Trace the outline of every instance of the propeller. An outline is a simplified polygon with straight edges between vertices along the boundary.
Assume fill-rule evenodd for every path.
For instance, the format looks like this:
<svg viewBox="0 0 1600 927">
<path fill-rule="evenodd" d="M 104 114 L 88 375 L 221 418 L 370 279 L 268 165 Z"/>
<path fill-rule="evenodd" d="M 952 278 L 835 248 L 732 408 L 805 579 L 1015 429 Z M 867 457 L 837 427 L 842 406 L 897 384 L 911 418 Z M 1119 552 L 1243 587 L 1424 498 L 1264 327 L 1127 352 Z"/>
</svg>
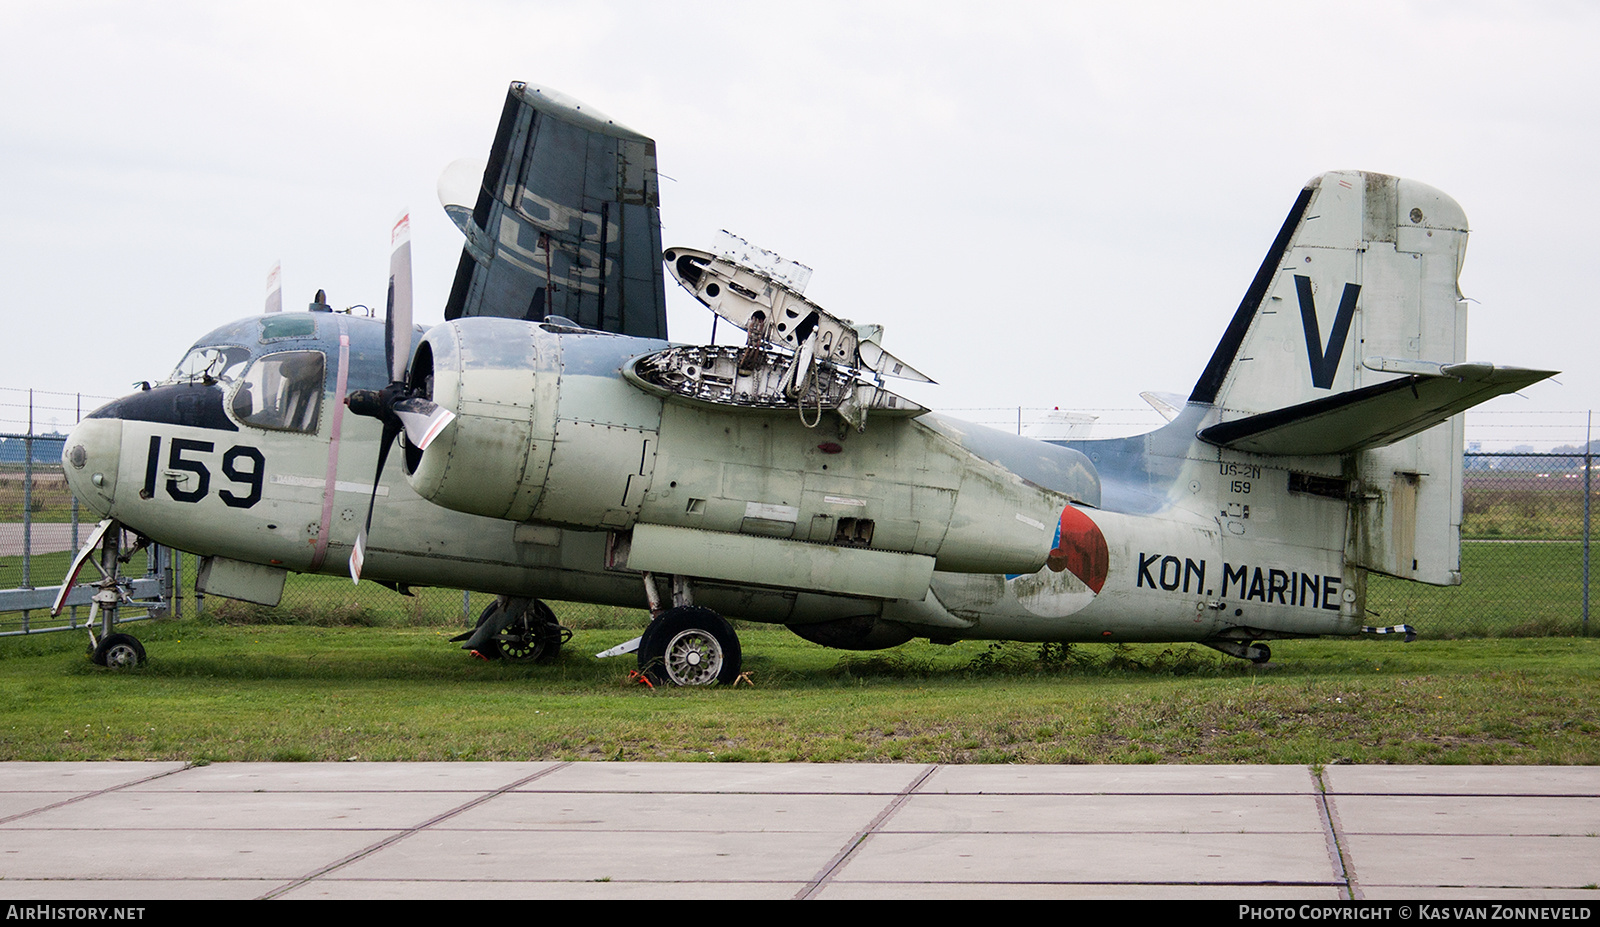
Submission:
<svg viewBox="0 0 1600 927">
<path fill-rule="evenodd" d="M 267 277 L 267 292 L 264 312 L 269 313 L 282 312 L 281 262 L 275 264 Z"/>
<path fill-rule="evenodd" d="M 438 406 L 423 395 L 426 387 L 407 384 L 412 328 L 412 282 L 409 214 L 405 213 L 396 221 L 391 234 L 392 245 L 386 316 L 386 355 L 391 382 L 380 390 L 354 390 L 346 397 L 350 412 L 379 419 L 383 426 L 368 513 L 350 557 L 350 573 L 354 584 L 359 582 L 379 484 L 390 449 L 402 431 L 408 442 L 419 451 L 425 450 L 454 418 L 454 414 Z"/>
</svg>

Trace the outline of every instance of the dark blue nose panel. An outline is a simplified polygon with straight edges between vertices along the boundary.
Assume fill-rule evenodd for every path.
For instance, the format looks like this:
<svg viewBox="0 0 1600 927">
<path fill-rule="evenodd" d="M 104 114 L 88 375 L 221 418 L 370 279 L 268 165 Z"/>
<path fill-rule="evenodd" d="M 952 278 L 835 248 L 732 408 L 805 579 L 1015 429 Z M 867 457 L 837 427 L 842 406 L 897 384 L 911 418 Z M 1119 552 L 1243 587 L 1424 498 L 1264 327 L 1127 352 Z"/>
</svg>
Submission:
<svg viewBox="0 0 1600 927">
<path fill-rule="evenodd" d="M 180 383 L 162 385 L 118 399 L 94 411 L 86 417 L 163 423 L 233 432 L 240 430 L 225 413 L 221 386 L 200 383 Z"/>
</svg>

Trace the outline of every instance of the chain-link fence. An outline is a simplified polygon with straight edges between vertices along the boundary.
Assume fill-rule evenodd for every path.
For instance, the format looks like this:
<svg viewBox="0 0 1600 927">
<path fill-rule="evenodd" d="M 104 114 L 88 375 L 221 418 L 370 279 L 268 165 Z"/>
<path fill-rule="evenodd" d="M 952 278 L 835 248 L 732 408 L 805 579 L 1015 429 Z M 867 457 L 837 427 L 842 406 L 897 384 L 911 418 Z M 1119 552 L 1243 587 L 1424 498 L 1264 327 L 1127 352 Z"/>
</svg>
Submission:
<svg viewBox="0 0 1600 927">
<path fill-rule="evenodd" d="M 1368 587 L 1368 607 L 1383 624 L 1410 623 L 1433 635 L 1490 635 L 1521 636 L 1588 633 L 1591 598 L 1590 553 L 1593 514 L 1600 494 L 1592 447 L 1573 453 L 1467 453 L 1464 458 L 1461 587 L 1439 588 L 1373 576 Z"/>
<path fill-rule="evenodd" d="M 1443 588 L 1373 576 L 1368 583 L 1368 606 L 1372 625 L 1410 624 L 1428 636 L 1588 634 L 1589 630 L 1591 517 L 1600 493 L 1595 477 L 1593 445 L 1587 442 L 1555 453 L 1473 451 L 1465 455 L 1462 560 L 1463 585 Z M 91 530 L 66 484 L 61 465 L 62 434 L 0 433 L 0 636 L 64 626 L 83 626 L 89 610 L 82 606 L 60 620 L 49 620 L 47 590 L 61 583 L 73 553 Z M 203 613 L 227 621 L 317 624 L 406 624 L 470 626 L 492 597 L 455 590 L 414 589 L 409 597 L 368 582 L 356 587 L 343 577 L 291 575 L 279 608 L 268 610 L 228 600 L 197 598 L 193 588 L 197 558 L 157 550 L 132 564 L 132 573 L 174 578 L 160 605 L 182 616 Z M 44 422 L 63 431 L 100 400 L 69 394 L 35 394 L 30 391 L 0 390 L 0 410 L 26 406 L 31 424 L 39 407 L 51 410 Z M 604 606 L 557 604 L 560 622 L 574 628 L 644 627 L 643 613 Z M 1035 419 L 1062 428 L 1072 424 L 1049 410 Z M 1022 432 L 1030 431 L 1021 413 L 1042 410 L 1017 410 Z M 18 417 L 0 414 L 0 422 Z"/>
</svg>

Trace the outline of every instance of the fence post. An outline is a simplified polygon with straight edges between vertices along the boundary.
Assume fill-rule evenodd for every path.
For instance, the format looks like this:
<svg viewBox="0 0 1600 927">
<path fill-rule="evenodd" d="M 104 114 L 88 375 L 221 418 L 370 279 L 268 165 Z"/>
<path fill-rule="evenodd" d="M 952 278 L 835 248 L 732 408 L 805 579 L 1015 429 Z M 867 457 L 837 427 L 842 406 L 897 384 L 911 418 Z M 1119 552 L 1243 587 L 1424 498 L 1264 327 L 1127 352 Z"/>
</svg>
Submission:
<svg viewBox="0 0 1600 927">
<path fill-rule="evenodd" d="M 32 464 L 33 458 L 33 390 L 30 388 L 28 404 L 28 426 L 24 441 L 23 533 L 22 572 L 22 588 L 32 588 L 31 575 L 32 486 L 33 482 Z M 31 613 L 25 609 L 22 613 L 23 628 L 27 631 Z"/>
<path fill-rule="evenodd" d="M 75 492 L 70 494 L 71 501 L 70 530 L 70 552 L 75 555 L 80 547 L 80 503 Z M 77 393 L 75 399 L 75 423 L 82 423 L 82 393 Z M 78 606 L 73 605 L 69 613 L 69 622 L 73 627 L 77 627 Z"/>
<path fill-rule="evenodd" d="M 1590 592 L 1590 563 L 1593 451 L 1592 426 L 1592 410 L 1589 410 L 1586 428 L 1584 464 L 1584 517 L 1583 540 L 1583 579 L 1582 634 L 1587 637 L 1589 628 Z"/>
<path fill-rule="evenodd" d="M 178 618 L 183 617 L 182 603 L 183 599 L 183 552 L 174 549 L 171 553 L 171 560 L 173 599 L 173 617 Z"/>
</svg>

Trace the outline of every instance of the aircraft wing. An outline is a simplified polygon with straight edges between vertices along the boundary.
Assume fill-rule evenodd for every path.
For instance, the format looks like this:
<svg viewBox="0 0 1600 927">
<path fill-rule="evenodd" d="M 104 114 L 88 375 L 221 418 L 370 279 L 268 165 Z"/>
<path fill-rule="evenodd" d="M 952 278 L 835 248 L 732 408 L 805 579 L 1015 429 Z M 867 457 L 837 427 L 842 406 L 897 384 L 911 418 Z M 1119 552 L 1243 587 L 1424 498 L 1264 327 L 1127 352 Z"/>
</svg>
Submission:
<svg viewBox="0 0 1600 927">
<path fill-rule="evenodd" d="M 511 85 L 488 162 L 476 191 L 448 192 L 445 187 L 462 179 L 458 161 L 440 181 L 445 210 L 467 237 L 445 313 L 447 321 L 469 316 L 495 316 L 535 321 L 558 315 L 587 328 L 665 340 L 666 322 L 655 142 L 568 97 L 520 82 Z"/>
<path fill-rule="evenodd" d="M 1228 448 L 1269 455 L 1308 455 L 1343 454 L 1390 444 L 1441 423 L 1453 415 L 1496 396 L 1515 391 L 1551 376 L 1554 372 L 1476 363 L 1432 365 L 1438 372 L 1416 372 L 1387 382 L 1215 425 L 1199 431 L 1199 439 Z M 1397 368 L 1399 364 L 1388 362 L 1379 369 Z"/>
</svg>

